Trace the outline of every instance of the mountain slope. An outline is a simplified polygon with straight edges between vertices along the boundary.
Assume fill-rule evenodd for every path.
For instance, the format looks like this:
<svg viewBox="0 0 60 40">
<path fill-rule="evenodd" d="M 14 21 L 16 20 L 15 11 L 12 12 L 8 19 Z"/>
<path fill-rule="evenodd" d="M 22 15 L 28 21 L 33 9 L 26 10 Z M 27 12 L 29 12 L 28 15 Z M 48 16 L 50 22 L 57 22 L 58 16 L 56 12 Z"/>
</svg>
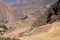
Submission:
<svg viewBox="0 0 60 40">
<path fill-rule="evenodd" d="M 51 25 L 52 28 L 47 32 L 45 33 L 41 33 L 43 34 L 38 33 L 35 35 L 30 36 L 28 37 L 29 36 L 25 37 L 22 37 L 19 39 L 24 40 L 60 40 L 60 34 L 59 36 L 60 32 L 59 29 L 60 31 L 60 22 L 55 22 L 51 24 L 49 26 Z M 42 27 L 43 27 L 43 26 L 42 25 Z"/>
<path fill-rule="evenodd" d="M 10 21 L 15 21 L 20 20 L 20 19 L 25 17 L 21 11 L 19 10 L 18 12 L 17 8 L 14 7 L 5 3 L 0 2 L 0 19 L 6 20 L 12 22 Z"/>
</svg>

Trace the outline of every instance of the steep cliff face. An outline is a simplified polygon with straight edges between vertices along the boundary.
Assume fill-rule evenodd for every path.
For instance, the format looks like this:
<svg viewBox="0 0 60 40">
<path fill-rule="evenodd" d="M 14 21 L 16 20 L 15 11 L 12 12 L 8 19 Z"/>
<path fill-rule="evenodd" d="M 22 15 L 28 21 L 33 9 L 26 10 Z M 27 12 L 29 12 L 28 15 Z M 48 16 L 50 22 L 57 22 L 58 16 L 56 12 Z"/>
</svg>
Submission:
<svg viewBox="0 0 60 40">
<path fill-rule="evenodd" d="M 51 23 L 57 20 L 60 20 L 60 14 L 59 10 L 60 12 L 60 7 L 59 6 L 60 2 L 59 1 L 53 5 L 47 4 L 49 5 L 40 10 L 36 12 L 35 13 L 33 16 L 34 18 L 38 18 L 36 20 L 32 25 L 33 26 L 39 26 L 44 25 L 48 23 Z"/>
</svg>

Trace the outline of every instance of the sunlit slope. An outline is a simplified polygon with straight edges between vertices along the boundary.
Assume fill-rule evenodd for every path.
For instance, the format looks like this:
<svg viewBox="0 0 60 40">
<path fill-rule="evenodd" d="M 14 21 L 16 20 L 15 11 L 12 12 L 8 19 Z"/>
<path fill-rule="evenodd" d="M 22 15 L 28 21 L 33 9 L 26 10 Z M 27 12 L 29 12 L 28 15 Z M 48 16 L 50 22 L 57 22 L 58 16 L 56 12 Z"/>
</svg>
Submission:
<svg viewBox="0 0 60 40">
<path fill-rule="evenodd" d="M 41 34 L 39 33 L 35 35 L 25 37 L 19 38 L 22 40 L 60 40 L 60 30 L 59 32 L 60 28 L 60 22 L 55 22 L 51 24 L 51 28 L 52 27 L 48 32 Z M 49 24 L 49 26 L 50 26 L 50 25 Z"/>
<path fill-rule="evenodd" d="M 17 10 L 17 8 L 8 4 L 4 3 L 5 2 L 0 2 L 0 20 L 7 20 L 8 22 L 12 22 L 17 21 L 25 17 L 21 11 L 19 10 Z"/>
<path fill-rule="evenodd" d="M 6 24 L 6 27 L 7 25 L 9 29 L 10 28 L 9 30 L 5 32 L 2 36 L 5 37 L 11 37 L 12 38 L 18 35 L 18 34 L 21 35 L 18 33 L 21 33 L 29 30 L 31 27 L 30 25 L 34 22 L 35 19 L 30 17 L 29 18 L 23 21 L 24 20 L 21 20 L 19 21 Z M 11 32 L 11 30 L 12 30 L 12 31 Z"/>
</svg>

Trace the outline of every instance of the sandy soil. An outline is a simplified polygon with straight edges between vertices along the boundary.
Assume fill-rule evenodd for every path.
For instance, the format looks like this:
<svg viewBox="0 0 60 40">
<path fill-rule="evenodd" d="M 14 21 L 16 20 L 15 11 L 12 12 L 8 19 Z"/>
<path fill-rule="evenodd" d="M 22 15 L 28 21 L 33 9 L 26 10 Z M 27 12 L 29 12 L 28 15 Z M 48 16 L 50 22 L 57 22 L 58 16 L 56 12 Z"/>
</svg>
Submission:
<svg viewBox="0 0 60 40">
<path fill-rule="evenodd" d="M 19 39 L 24 40 L 60 40 L 60 30 L 59 32 L 60 28 L 60 22 L 55 22 L 49 25 L 47 23 L 47 25 L 52 27 L 49 31 L 41 34 L 40 33 L 34 34 L 36 35 L 22 37 Z"/>
</svg>

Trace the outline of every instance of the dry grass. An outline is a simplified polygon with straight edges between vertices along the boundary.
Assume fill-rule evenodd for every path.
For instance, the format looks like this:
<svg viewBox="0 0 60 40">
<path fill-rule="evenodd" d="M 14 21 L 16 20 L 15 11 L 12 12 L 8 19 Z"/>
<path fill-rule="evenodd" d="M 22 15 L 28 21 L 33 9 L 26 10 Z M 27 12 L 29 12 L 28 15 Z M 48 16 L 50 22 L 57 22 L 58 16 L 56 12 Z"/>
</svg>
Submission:
<svg viewBox="0 0 60 40">
<path fill-rule="evenodd" d="M 48 32 L 42 33 L 43 34 L 38 33 L 35 35 L 24 37 L 19 38 L 22 40 L 60 40 L 60 30 L 59 32 L 60 28 L 60 22 L 55 22 L 51 24 L 51 28 L 52 27 Z M 49 24 L 48 26 L 50 26 Z"/>
</svg>

